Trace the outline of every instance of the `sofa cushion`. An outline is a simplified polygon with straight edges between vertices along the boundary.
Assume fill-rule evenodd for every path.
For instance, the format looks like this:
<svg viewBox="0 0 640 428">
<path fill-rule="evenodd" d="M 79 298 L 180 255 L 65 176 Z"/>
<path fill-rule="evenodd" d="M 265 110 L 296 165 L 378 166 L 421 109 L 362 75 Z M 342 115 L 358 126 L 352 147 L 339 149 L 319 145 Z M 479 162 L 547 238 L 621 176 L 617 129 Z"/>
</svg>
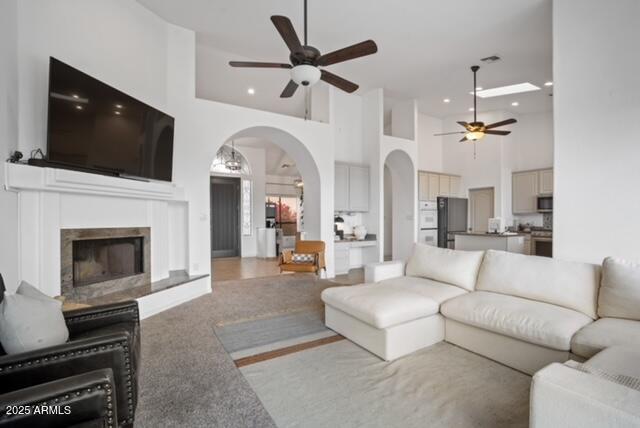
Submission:
<svg viewBox="0 0 640 428">
<path fill-rule="evenodd" d="M 463 251 L 439 248 L 423 244 L 415 243 L 413 252 L 407 263 L 406 270 L 406 275 L 411 276 L 427 278 L 461 287 L 470 291 L 474 290 L 478 273 L 484 252 L 482 251 Z"/>
<path fill-rule="evenodd" d="M 558 306 L 526 299 L 490 292 L 475 292 L 454 298 L 442 304 L 441 313 L 450 319 L 535 344 L 562 351 L 569 351 L 572 336 L 582 327 L 592 322 L 591 318 L 579 312 Z"/>
<path fill-rule="evenodd" d="M 327 304 L 377 328 L 384 328 L 421 318 L 437 314 L 439 307 L 438 303 L 431 299 L 416 293 L 395 288 L 382 286 L 378 283 L 341 287 L 333 287 L 325 289 L 321 295 L 322 300 Z"/>
<path fill-rule="evenodd" d="M 598 306 L 598 315 L 602 317 L 613 317 L 640 320 L 640 264 L 627 261 L 620 259 L 608 257 L 604 260 L 601 285 Z"/>
<path fill-rule="evenodd" d="M 612 346 L 600 352 L 583 364 L 613 375 L 620 375 L 632 377 L 636 379 L 640 379 L 640 364 L 637 363 L 640 361 L 640 347 L 636 346 Z"/>
<path fill-rule="evenodd" d="M 601 318 L 595 322 L 584 327 L 572 338 L 571 349 L 573 353 L 584 358 L 589 358 L 604 349 L 616 345 L 635 345 L 640 347 L 640 321 L 612 318 Z"/>
<path fill-rule="evenodd" d="M 478 277 L 476 289 L 480 291 L 489 291 L 548 303 L 575 310 L 587 315 L 593 319 L 597 318 L 596 311 L 596 305 L 600 276 L 600 267 L 592 264 L 564 261 L 543 257 L 532 256 L 491 250 L 487 250 Z"/>
<path fill-rule="evenodd" d="M 467 293 L 467 291 L 459 287 L 424 278 L 407 276 L 402 276 L 381 281 L 379 284 L 391 288 L 413 292 L 433 300 L 439 304 L 454 297 Z"/>
</svg>

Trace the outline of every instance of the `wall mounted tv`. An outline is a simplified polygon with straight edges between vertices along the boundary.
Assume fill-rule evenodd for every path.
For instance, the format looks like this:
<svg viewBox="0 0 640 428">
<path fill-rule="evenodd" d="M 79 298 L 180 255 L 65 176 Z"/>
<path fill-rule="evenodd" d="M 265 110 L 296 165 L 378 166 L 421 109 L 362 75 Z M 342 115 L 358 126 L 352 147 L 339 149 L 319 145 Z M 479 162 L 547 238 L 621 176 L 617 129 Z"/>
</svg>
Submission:
<svg viewBox="0 0 640 428">
<path fill-rule="evenodd" d="M 174 118 L 113 88 L 54 58 L 50 58 L 49 82 L 47 150 L 47 162 L 53 166 L 121 176 L 129 176 L 168 181 L 172 181 Z"/>
</svg>

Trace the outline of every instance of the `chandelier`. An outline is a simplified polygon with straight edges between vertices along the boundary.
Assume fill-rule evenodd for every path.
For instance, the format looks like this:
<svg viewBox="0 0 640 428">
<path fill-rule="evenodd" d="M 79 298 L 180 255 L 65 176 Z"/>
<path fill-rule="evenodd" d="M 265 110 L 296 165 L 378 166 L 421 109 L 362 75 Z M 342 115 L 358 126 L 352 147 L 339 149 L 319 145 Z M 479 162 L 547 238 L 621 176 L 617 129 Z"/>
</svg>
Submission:
<svg viewBox="0 0 640 428">
<path fill-rule="evenodd" d="M 243 168 L 242 167 L 241 161 L 236 154 L 234 142 L 232 140 L 232 147 L 231 152 L 229 156 L 225 161 L 224 163 L 226 168 L 231 171 L 238 171 Z"/>
</svg>

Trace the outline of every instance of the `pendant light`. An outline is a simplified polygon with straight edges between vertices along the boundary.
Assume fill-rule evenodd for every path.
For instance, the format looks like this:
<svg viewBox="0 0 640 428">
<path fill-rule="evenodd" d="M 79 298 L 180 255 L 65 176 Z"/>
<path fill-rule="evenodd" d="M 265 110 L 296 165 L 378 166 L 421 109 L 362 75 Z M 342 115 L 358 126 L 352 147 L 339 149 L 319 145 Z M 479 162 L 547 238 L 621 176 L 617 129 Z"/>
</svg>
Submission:
<svg viewBox="0 0 640 428">
<path fill-rule="evenodd" d="M 228 170 L 233 171 L 237 171 L 241 169 L 242 168 L 241 163 L 238 159 L 236 155 L 235 148 L 233 140 L 232 141 L 232 148 L 230 156 L 225 162 L 225 166 Z"/>
</svg>

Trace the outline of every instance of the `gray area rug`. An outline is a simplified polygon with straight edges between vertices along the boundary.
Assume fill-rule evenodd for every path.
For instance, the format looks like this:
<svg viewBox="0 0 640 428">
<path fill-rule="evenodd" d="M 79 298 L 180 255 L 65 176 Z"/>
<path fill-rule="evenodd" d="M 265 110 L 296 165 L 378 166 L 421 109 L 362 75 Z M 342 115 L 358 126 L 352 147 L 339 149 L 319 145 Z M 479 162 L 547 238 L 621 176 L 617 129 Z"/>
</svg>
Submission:
<svg viewBox="0 0 640 428">
<path fill-rule="evenodd" d="M 279 427 L 528 427 L 528 416 L 530 377 L 492 361 L 449 344 L 440 343 L 390 363 L 381 360 L 347 340 L 246 366 L 240 369 Z"/>
</svg>

